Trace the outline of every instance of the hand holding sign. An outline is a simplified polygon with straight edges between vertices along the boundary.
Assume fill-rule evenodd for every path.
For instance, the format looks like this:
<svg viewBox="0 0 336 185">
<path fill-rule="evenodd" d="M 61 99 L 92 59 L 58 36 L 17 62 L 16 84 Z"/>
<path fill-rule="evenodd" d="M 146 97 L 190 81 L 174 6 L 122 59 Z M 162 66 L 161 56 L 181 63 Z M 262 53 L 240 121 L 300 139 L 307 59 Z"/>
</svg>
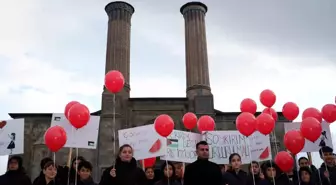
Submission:
<svg viewBox="0 0 336 185">
<path fill-rule="evenodd" d="M 110 171 L 110 175 L 113 177 L 116 177 L 116 169 L 113 167 Z"/>
</svg>

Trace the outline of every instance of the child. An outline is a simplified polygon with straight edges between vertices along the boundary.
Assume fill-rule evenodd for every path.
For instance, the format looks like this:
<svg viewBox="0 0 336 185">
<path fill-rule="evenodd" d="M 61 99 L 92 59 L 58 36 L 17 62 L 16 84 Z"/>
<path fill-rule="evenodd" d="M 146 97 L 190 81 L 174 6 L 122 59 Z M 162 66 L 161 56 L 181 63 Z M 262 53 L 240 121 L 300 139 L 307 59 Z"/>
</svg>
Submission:
<svg viewBox="0 0 336 185">
<path fill-rule="evenodd" d="M 78 165 L 78 170 L 77 185 L 98 185 L 98 184 L 94 182 L 91 176 L 92 171 L 92 167 L 93 168 L 91 163 L 85 160 L 82 160 Z M 76 183 L 74 182 L 70 183 L 73 185 Z"/>
<path fill-rule="evenodd" d="M 155 184 L 156 185 L 181 185 L 181 183 L 176 180 L 176 178 L 175 174 L 176 174 L 174 165 L 172 163 L 168 162 L 163 164 L 161 169 L 163 173 L 162 179 Z"/>
</svg>

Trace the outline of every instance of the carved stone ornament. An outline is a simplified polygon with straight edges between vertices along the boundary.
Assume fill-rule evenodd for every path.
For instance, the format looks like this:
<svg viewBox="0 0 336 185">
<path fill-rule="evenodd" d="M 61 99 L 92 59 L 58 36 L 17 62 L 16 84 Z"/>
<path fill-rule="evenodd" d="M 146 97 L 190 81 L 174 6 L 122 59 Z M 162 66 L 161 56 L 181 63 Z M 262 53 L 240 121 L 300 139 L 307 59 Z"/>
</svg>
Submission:
<svg viewBox="0 0 336 185">
<path fill-rule="evenodd" d="M 127 11 L 131 16 L 133 14 L 135 10 L 133 6 L 128 3 L 124 2 L 112 2 L 108 4 L 107 4 L 105 8 L 105 10 L 108 15 L 112 12 L 116 10 L 123 10 Z"/>
</svg>

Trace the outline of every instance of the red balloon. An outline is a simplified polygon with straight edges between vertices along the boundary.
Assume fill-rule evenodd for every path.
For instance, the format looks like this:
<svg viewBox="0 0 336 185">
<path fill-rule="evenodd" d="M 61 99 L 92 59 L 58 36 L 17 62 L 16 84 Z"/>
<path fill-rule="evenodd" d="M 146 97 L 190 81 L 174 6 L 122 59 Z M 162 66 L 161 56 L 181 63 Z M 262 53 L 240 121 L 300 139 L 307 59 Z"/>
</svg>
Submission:
<svg viewBox="0 0 336 185">
<path fill-rule="evenodd" d="M 325 104 L 327 105 L 323 106 L 322 110 L 321 113 L 322 111 L 322 116 L 325 121 L 329 123 L 331 123 L 335 121 L 336 121 L 336 105 L 332 104 Z"/>
<path fill-rule="evenodd" d="M 303 120 L 300 127 L 300 130 L 304 138 L 308 139 L 309 141 L 314 142 L 321 136 L 322 128 L 321 124 L 317 119 L 312 117 L 308 117 Z"/>
<path fill-rule="evenodd" d="M 169 115 L 163 114 L 157 117 L 154 122 L 154 126 L 157 133 L 163 137 L 165 137 L 169 136 L 172 132 L 174 128 L 174 122 L 172 118 Z"/>
<path fill-rule="evenodd" d="M 71 124 L 76 128 L 78 129 L 84 127 L 89 122 L 90 118 L 90 112 L 88 108 L 85 105 L 81 104 L 74 104 L 70 109 L 68 115 L 68 119 Z"/>
<path fill-rule="evenodd" d="M 293 154 L 295 155 L 299 153 L 304 147 L 305 143 L 305 139 L 302 135 L 300 131 L 296 130 L 291 130 L 287 132 L 284 137 L 284 144 L 287 149 Z"/>
<path fill-rule="evenodd" d="M 272 108 L 265 108 L 262 113 L 265 113 L 271 115 L 274 120 L 277 121 L 278 119 L 278 115 L 276 111 Z"/>
<path fill-rule="evenodd" d="M 196 128 L 197 122 L 197 116 L 193 113 L 189 112 L 187 113 L 183 116 L 182 121 L 185 127 L 185 128 L 190 130 L 194 128 L 195 126 Z"/>
<path fill-rule="evenodd" d="M 273 106 L 275 104 L 276 100 L 276 96 L 274 92 L 268 89 L 267 89 L 263 91 L 262 91 L 260 95 L 260 102 L 265 106 L 269 108 Z"/>
<path fill-rule="evenodd" d="M 214 120 L 211 116 L 205 115 L 203 116 L 201 116 L 198 121 L 197 126 L 198 124 L 198 129 L 200 132 L 207 131 L 213 131 L 215 128 L 215 124 Z"/>
<path fill-rule="evenodd" d="M 45 133 L 44 138 L 46 146 L 53 152 L 56 152 L 62 148 L 66 143 L 67 139 L 67 135 L 65 130 L 60 126 L 52 126 L 54 127 L 50 127 Z"/>
<path fill-rule="evenodd" d="M 236 127 L 239 132 L 243 135 L 247 137 L 254 133 L 256 130 L 256 119 L 254 115 L 248 112 L 242 112 L 236 119 Z"/>
<path fill-rule="evenodd" d="M 311 117 L 316 118 L 321 124 L 322 120 L 322 115 L 320 111 L 318 109 L 311 107 L 312 108 L 308 108 L 305 110 L 304 111 L 302 115 L 302 120 L 304 120 L 306 118 Z"/>
<path fill-rule="evenodd" d="M 275 162 L 278 167 L 284 172 L 287 172 L 292 170 L 294 166 L 294 160 L 292 156 L 287 152 L 285 151 L 280 151 L 275 157 Z"/>
<path fill-rule="evenodd" d="M 73 105 L 80 103 L 76 101 L 72 101 L 68 103 L 65 107 L 64 114 L 67 119 L 68 119 L 68 113 L 70 109 Z"/>
<path fill-rule="evenodd" d="M 299 114 L 299 108 L 295 103 L 291 102 L 286 102 L 288 103 L 285 103 L 283 107 L 282 112 L 284 116 L 287 120 L 292 121 L 296 119 Z"/>
<path fill-rule="evenodd" d="M 142 160 L 142 162 L 145 168 L 153 167 L 154 166 L 156 162 L 156 158 L 154 156 L 153 158 L 149 158 Z"/>
<path fill-rule="evenodd" d="M 265 135 L 270 134 L 273 130 L 275 126 L 275 121 L 272 117 L 271 115 L 265 113 L 261 113 L 256 119 L 256 130 L 257 130 L 261 133 Z"/>
<path fill-rule="evenodd" d="M 120 92 L 123 88 L 125 83 L 124 77 L 122 73 L 116 70 L 111 70 L 113 71 L 109 71 L 105 76 L 105 87 L 112 93 L 116 93 Z"/>
<path fill-rule="evenodd" d="M 252 114 L 255 114 L 257 110 L 257 106 L 255 101 L 249 98 L 247 98 L 243 100 L 242 101 L 240 105 L 240 108 L 241 112 L 248 112 Z"/>
</svg>

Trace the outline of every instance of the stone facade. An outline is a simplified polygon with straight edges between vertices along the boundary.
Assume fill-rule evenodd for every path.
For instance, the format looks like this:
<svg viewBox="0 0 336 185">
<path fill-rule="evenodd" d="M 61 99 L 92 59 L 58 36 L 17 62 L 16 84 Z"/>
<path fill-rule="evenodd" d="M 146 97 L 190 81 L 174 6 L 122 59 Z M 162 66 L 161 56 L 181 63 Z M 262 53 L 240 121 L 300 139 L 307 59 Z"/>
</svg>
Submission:
<svg viewBox="0 0 336 185">
<path fill-rule="evenodd" d="M 111 94 L 104 88 L 102 95 L 102 110 L 91 114 L 101 116 L 99 130 L 98 145 L 96 150 L 79 149 L 79 155 L 83 156 L 93 164 L 94 168 L 94 173 L 93 175 L 96 180 L 100 179 L 102 171 L 113 164 L 118 147 L 118 136 L 114 137 L 114 130 L 120 129 L 134 127 L 153 123 L 155 118 L 161 114 L 168 114 L 175 120 L 175 129 L 184 130 L 181 118 L 185 113 L 190 111 L 196 113 L 197 116 L 208 115 L 213 116 L 216 122 L 216 129 L 221 130 L 235 130 L 235 120 L 239 113 L 237 112 L 222 112 L 214 109 L 213 95 L 211 94 L 208 64 L 205 25 L 204 19 L 207 8 L 204 4 L 196 2 L 188 3 L 181 8 L 181 12 L 185 18 L 186 32 L 186 42 L 187 90 L 186 97 L 178 98 L 130 98 L 129 94 L 130 88 L 129 82 L 130 80 L 130 37 L 131 17 L 134 12 L 134 8 L 130 4 L 118 1 L 108 4 L 105 8 L 109 18 L 108 25 L 106 64 L 106 68 L 105 72 L 115 69 L 121 71 L 124 75 L 126 83 L 123 91 L 115 96 Z M 24 161 L 24 165 L 29 175 L 34 178 L 40 173 L 40 160 L 45 157 L 54 155 L 45 147 L 43 139 L 44 133 L 50 125 L 52 114 L 44 114 L 38 113 L 34 114 L 14 113 L 9 114 L 13 119 L 21 118 L 25 118 Z M 62 148 L 56 155 L 56 162 L 60 164 L 66 164 L 68 158 L 69 148 Z M 279 122 L 276 127 L 277 137 L 278 144 L 284 133 L 284 128 L 282 122 L 286 122 L 281 113 L 279 113 Z M 114 151 L 114 141 L 117 145 Z"/>
</svg>

